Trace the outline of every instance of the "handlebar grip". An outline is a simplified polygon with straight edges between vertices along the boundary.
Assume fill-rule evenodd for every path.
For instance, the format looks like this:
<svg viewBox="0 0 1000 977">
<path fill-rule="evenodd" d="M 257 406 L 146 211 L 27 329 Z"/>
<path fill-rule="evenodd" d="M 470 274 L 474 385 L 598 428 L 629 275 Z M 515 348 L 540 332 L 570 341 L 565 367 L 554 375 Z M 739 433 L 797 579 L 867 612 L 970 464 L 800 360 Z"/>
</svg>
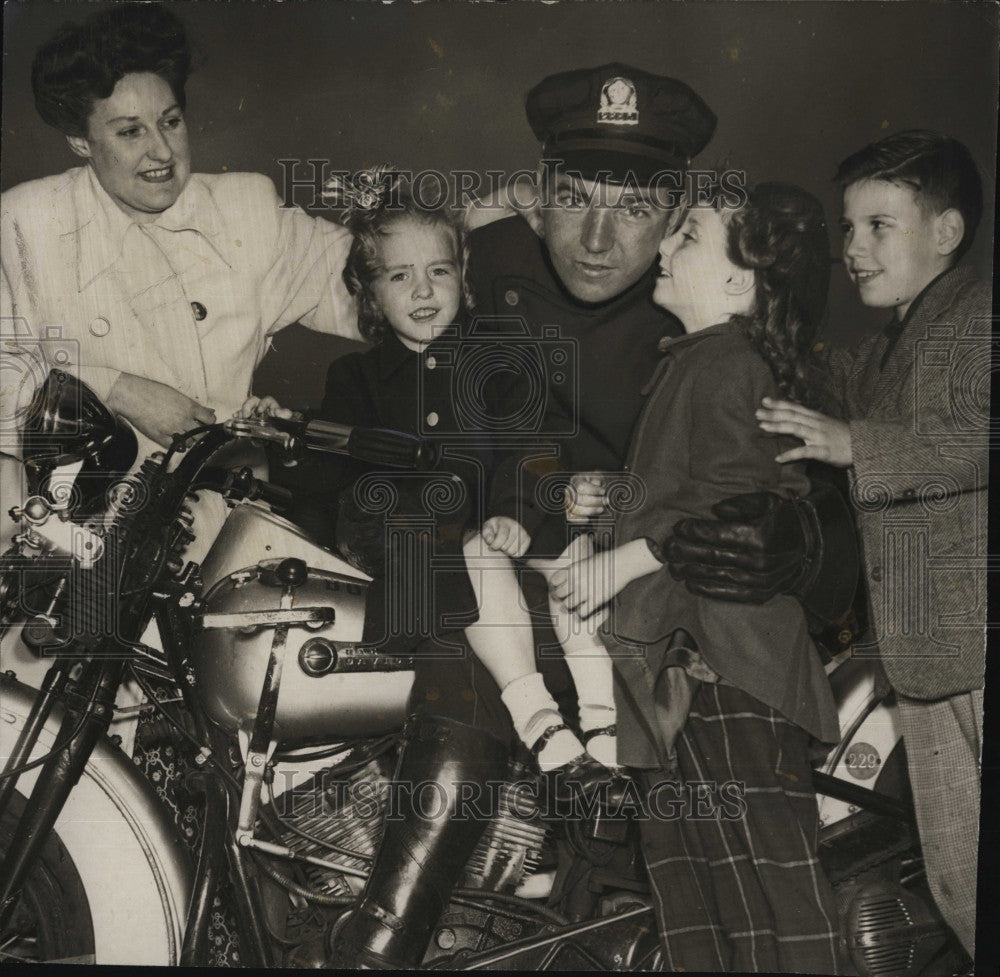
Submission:
<svg viewBox="0 0 1000 977">
<path fill-rule="evenodd" d="M 351 431 L 347 444 L 348 452 L 352 457 L 374 464 L 416 470 L 427 470 L 435 467 L 438 461 L 438 451 L 435 444 L 419 437 L 385 429 L 355 427 Z"/>
</svg>

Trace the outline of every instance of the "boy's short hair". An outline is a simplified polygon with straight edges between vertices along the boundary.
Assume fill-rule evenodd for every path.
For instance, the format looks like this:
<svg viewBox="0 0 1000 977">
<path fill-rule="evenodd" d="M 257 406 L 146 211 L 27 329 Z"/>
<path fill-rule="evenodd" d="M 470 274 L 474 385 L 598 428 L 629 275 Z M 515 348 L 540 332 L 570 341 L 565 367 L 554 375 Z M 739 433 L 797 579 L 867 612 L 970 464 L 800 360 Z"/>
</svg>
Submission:
<svg viewBox="0 0 1000 977">
<path fill-rule="evenodd" d="M 866 179 L 890 182 L 907 187 L 914 191 L 920 205 L 936 214 L 952 208 L 961 212 L 965 226 L 962 240 L 952 257 L 954 264 L 966 253 L 971 245 L 982 214 L 983 204 L 982 184 L 978 169 L 967 147 L 957 140 L 929 130 L 905 130 L 869 144 L 840 163 L 834 178 L 842 189 Z"/>
</svg>

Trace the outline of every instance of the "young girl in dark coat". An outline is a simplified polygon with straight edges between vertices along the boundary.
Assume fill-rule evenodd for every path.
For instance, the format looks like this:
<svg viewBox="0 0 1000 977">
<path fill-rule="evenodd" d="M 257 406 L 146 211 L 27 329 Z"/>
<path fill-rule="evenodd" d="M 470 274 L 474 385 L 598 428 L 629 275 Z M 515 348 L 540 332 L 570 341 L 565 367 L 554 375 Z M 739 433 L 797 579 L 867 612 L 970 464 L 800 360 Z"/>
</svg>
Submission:
<svg viewBox="0 0 1000 977">
<path fill-rule="evenodd" d="M 444 447 L 441 473 L 417 477 L 381 472 L 376 483 L 364 481 L 368 466 L 342 458 L 327 464 L 316 478 L 316 499 L 338 508 L 336 545 L 347 558 L 380 578 L 371 590 L 365 640 L 396 652 L 410 652 L 415 631 L 429 631 L 441 643 L 460 632 L 496 682 L 519 737 L 535 755 L 542 771 L 559 771 L 564 780 L 586 783 L 610 777 L 607 765 L 614 764 L 614 706 L 610 659 L 593 631 L 579 630 L 563 643 L 580 701 L 580 722 L 587 745 L 566 725 L 535 664 L 532 626 L 512 562 L 525 554 L 532 539 L 517 520 L 517 494 L 496 475 L 498 458 L 489 433 L 463 430 L 453 372 L 472 302 L 466 286 L 464 234 L 443 208 L 429 208 L 415 200 L 406 184 L 387 168 L 376 168 L 346 180 L 337 178 L 328 191 L 355 239 L 343 274 L 349 290 L 357 299 L 360 331 L 375 348 L 339 358 L 329 368 L 320 418 L 345 424 L 387 428 L 434 438 Z M 415 528 L 408 546 L 420 550 L 420 529 L 431 529 L 431 560 L 405 570 L 398 550 L 386 553 L 386 523 L 365 513 L 366 505 L 384 501 L 387 492 L 396 498 L 395 508 L 384 516 L 400 526 L 406 518 Z M 241 412 L 291 416 L 271 398 L 250 398 Z"/>
<path fill-rule="evenodd" d="M 835 898 L 816 856 L 818 817 L 809 761 L 815 742 L 835 743 L 840 735 L 832 693 L 797 600 L 783 595 L 760 605 L 736 605 L 695 595 L 669 575 L 658 548 L 681 518 L 709 516 L 712 505 L 734 494 L 758 491 L 805 494 L 810 486 L 802 467 L 777 463 L 780 445 L 757 428 L 754 412 L 763 397 L 781 395 L 807 404 L 820 388 L 810 370 L 810 351 L 826 297 L 830 263 L 827 232 L 819 202 L 797 187 L 764 183 L 750 192 L 746 206 L 726 210 L 722 203 L 692 208 L 678 231 L 664 240 L 654 300 L 680 318 L 687 335 L 661 343 L 662 357 L 630 447 L 627 470 L 645 484 L 645 505 L 616 517 L 616 546 L 552 578 L 554 593 L 579 615 L 591 615 L 613 598 L 604 636 L 616 667 L 620 760 L 644 772 L 653 816 L 641 823 L 643 844 L 657 905 L 668 970 L 821 973 L 840 972 L 840 949 Z M 654 803 L 658 789 L 676 795 L 677 782 L 686 785 L 687 808 Z M 709 801 L 697 802 L 695 784 L 702 784 Z"/>
</svg>

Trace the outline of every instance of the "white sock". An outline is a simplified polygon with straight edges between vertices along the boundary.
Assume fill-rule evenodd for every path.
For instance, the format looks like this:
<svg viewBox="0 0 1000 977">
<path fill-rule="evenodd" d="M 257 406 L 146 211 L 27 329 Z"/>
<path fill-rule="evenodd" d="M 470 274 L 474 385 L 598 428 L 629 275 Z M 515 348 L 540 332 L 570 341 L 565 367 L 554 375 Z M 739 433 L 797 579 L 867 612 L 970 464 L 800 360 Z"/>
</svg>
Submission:
<svg viewBox="0 0 1000 977">
<path fill-rule="evenodd" d="M 548 728 L 564 722 L 557 705 L 545 685 L 541 673 L 533 672 L 513 681 L 502 690 L 501 697 L 510 714 L 519 737 L 530 750 Z M 539 766 L 543 772 L 563 766 L 584 752 L 584 747 L 570 729 L 564 729 L 557 732 L 549 739 L 538 755 Z"/>
<path fill-rule="evenodd" d="M 606 649 L 599 639 L 594 638 L 592 644 L 585 646 L 575 641 L 572 648 L 565 651 L 565 661 L 575 683 L 579 705 L 579 728 L 584 732 L 609 726 L 616 722 L 616 713 L 613 688 L 613 667 L 611 659 Z M 615 735 L 600 734 L 591 738 L 586 745 L 587 752 L 606 766 L 615 766 L 617 762 L 617 745 Z"/>
</svg>

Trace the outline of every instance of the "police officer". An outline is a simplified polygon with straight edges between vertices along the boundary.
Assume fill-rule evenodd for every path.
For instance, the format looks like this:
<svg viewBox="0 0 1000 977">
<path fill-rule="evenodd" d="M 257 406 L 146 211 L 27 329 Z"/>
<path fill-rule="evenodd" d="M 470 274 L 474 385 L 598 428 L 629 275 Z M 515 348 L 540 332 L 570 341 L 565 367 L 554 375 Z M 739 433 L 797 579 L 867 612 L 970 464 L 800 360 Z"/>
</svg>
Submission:
<svg viewBox="0 0 1000 977">
<path fill-rule="evenodd" d="M 549 76 L 527 94 L 527 116 L 543 147 L 534 199 L 524 208 L 483 205 L 470 212 L 471 280 L 478 315 L 489 319 L 488 328 L 516 332 L 516 341 L 534 343 L 546 371 L 539 412 L 524 404 L 520 415 L 532 419 L 535 449 L 547 443 L 557 450 L 556 467 L 566 472 L 620 471 L 632 430 L 657 363 L 659 340 L 683 332 L 678 321 L 651 302 L 659 242 L 681 215 L 685 170 L 710 139 L 717 121 L 706 103 L 684 83 L 618 63 Z M 680 558 L 672 571 L 684 577 L 690 560 L 697 563 L 697 587 L 716 596 L 761 601 L 782 591 L 808 595 L 804 601 L 820 618 L 835 616 L 851 599 L 832 584 L 846 576 L 837 562 L 819 561 L 820 526 L 829 507 L 853 541 L 850 517 L 835 494 L 821 493 L 814 499 L 788 503 L 766 494 L 735 499 L 723 514 L 736 517 L 706 555 L 695 526 L 692 537 L 666 548 Z M 338 933 L 331 962 L 338 966 L 405 967 L 419 964 L 439 912 L 476 841 L 468 821 L 423 824 L 410 811 L 405 821 L 387 825 L 360 908 Z M 498 691 L 476 661 L 444 663 L 453 677 L 432 682 L 424 665 L 421 682 L 444 692 L 424 714 L 426 731 L 438 745 L 406 744 L 399 770 L 443 781 L 453 772 L 445 761 L 466 737 L 456 733 L 466 720 L 451 717 L 448 689 L 474 688 L 495 740 L 511 738 L 499 729 Z M 541 470 L 524 465 L 521 522 L 534 534 L 534 553 L 558 553 L 565 544 L 565 522 L 538 508 L 534 487 Z M 575 348 L 576 370 L 548 369 L 547 348 Z M 456 681 L 458 666 L 479 672 L 471 682 Z"/>
<path fill-rule="evenodd" d="M 543 148 L 533 195 L 518 187 L 470 209 L 473 291 L 479 316 L 518 316 L 539 343 L 554 343 L 545 326 L 558 325 L 558 339 L 573 341 L 579 366 L 575 381 L 548 384 L 544 432 L 560 444 L 560 468 L 577 472 L 621 470 L 646 387 L 659 361 L 658 342 L 683 332 L 678 320 L 650 300 L 658 268 L 658 243 L 683 211 L 689 163 L 709 142 L 717 120 L 706 104 L 685 83 L 616 63 L 549 76 L 527 94 L 527 119 Z M 820 483 L 808 499 L 784 502 L 767 494 L 740 496 L 717 507 L 722 523 L 684 521 L 663 547 L 673 573 L 697 592 L 731 600 L 762 602 L 779 593 L 796 593 L 817 625 L 839 617 L 849 606 L 855 589 L 856 547 L 850 515 L 836 489 Z M 533 529 L 542 516 L 526 514 L 526 525 Z"/>
</svg>

